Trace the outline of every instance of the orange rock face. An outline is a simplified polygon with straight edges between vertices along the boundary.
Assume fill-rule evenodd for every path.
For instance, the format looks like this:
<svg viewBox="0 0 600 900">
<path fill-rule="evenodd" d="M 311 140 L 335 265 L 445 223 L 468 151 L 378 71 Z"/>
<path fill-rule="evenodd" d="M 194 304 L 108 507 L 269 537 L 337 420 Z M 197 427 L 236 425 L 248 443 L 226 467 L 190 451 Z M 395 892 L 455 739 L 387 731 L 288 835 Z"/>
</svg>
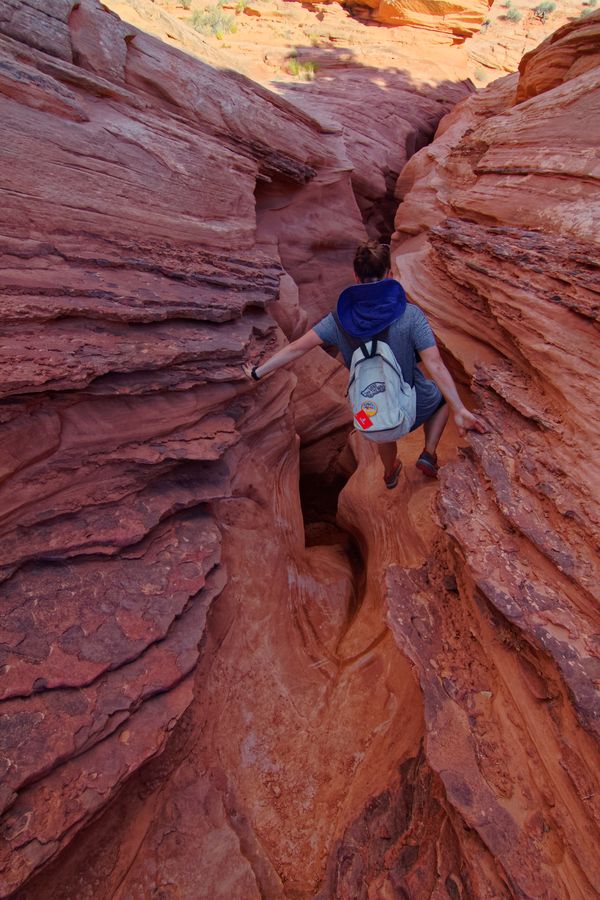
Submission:
<svg viewBox="0 0 600 900">
<path fill-rule="evenodd" d="M 346 3 L 354 11 L 362 5 L 370 10 L 369 18 L 387 25 L 400 26 L 407 25 L 448 32 L 463 37 L 476 33 L 479 29 L 491 2 L 478 0 L 474 2 L 455 2 L 455 0 L 408 0 L 365 0 L 364 4 Z"/>
<path fill-rule="evenodd" d="M 515 72 L 524 56 L 535 49 L 542 41 L 553 40 L 557 30 L 570 23 L 574 23 L 577 29 L 580 23 L 575 21 L 594 12 L 593 5 L 580 4 L 579 0 L 567 0 L 544 12 L 544 3 L 532 4 L 524 0 L 511 0 L 509 6 L 505 6 L 505 0 L 494 0 L 479 31 L 466 42 L 466 50 L 473 64 L 473 80 L 480 86 L 502 75 Z"/>
</svg>

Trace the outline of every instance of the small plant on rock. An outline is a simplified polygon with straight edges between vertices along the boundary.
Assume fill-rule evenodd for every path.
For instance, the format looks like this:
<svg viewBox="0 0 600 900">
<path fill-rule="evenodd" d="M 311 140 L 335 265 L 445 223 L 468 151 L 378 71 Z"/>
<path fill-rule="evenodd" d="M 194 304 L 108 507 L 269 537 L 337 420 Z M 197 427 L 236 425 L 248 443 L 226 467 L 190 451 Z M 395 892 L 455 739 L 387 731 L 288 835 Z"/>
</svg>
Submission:
<svg viewBox="0 0 600 900">
<path fill-rule="evenodd" d="M 288 60 L 287 68 L 290 75 L 301 78 L 307 81 L 313 80 L 316 74 L 316 63 L 309 61 L 303 62 L 295 56 L 291 56 Z"/>
<path fill-rule="evenodd" d="M 510 7 L 506 14 L 506 19 L 511 22 L 516 23 L 522 20 L 522 13 L 515 8 Z"/>
<path fill-rule="evenodd" d="M 222 39 L 225 34 L 234 33 L 237 29 L 237 24 L 234 17 L 223 12 L 221 4 L 219 3 L 204 10 L 199 10 L 194 13 L 191 18 L 192 27 L 197 31 L 205 35 L 213 34 L 218 39 Z"/>
<path fill-rule="evenodd" d="M 556 3 L 551 0 L 544 0 L 544 2 L 539 3 L 533 10 L 534 14 L 540 21 L 545 22 L 552 12 L 556 11 Z"/>
<path fill-rule="evenodd" d="M 180 5 L 186 10 L 189 10 L 191 5 L 191 0 L 179 0 Z"/>
<path fill-rule="evenodd" d="M 484 70 L 480 68 L 476 68 L 474 72 L 474 77 L 476 81 L 480 82 L 485 81 L 486 77 Z"/>
</svg>

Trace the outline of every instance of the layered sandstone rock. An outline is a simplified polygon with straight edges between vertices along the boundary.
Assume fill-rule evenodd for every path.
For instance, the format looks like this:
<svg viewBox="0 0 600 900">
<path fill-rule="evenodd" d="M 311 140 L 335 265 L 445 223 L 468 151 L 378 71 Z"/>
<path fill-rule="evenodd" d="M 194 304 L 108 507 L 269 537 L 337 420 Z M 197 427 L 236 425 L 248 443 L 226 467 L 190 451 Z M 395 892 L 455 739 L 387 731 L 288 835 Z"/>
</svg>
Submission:
<svg viewBox="0 0 600 900">
<path fill-rule="evenodd" d="M 384 624 L 381 585 L 389 559 L 419 565 L 427 556 L 431 486 L 414 482 L 406 524 L 414 522 L 419 539 L 386 541 L 398 511 L 383 489 L 378 463 L 366 447 L 339 453 L 349 425 L 339 367 L 323 352 L 307 363 L 292 407 L 293 376 L 282 374 L 256 389 L 241 378 L 240 363 L 276 346 L 275 320 L 291 335 L 307 321 L 298 297 L 315 317 L 347 276 L 349 248 L 364 234 L 350 184 L 349 165 L 338 129 L 323 129 L 312 117 L 237 75 L 224 75 L 164 47 L 90 3 L 53 6 L 48 51 L 23 44 L 19 17 L 4 22 L 2 91 L 3 119 L 12 136 L 1 161 L 12 182 L 3 195 L 2 267 L 4 524 L 3 560 L 2 894 L 26 897 L 107 897 L 176 892 L 187 897 L 308 895 L 337 883 L 351 891 L 366 877 L 379 879 L 387 840 L 395 847 L 393 884 L 454 883 L 464 853 L 447 831 L 442 784 L 424 760 L 422 708 L 416 683 Z M 424 844 L 444 846 L 444 871 L 432 875 L 419 852 L 405 850 L 413 824 Z M 339 869 L 350 831 L 362 833 L 361 864 Z M 365 513 L 376 495 L 385 507 L 386 529 L 367 534 Z M 361 475 L 345 493 L 345 519 L 335 522 L 337 493 L 359 459 Z M 281 266 L 278 243 L 302 278 L 298 286 Z M 426 826 L 419 813 L 422 796 L 433 814 Z M 387 825 L 372 816 L 386 807 Z"/>
<path fill-rule="evenodd" d="M 14 20 L 5 25 L 2 106 L 11 142 L 3 147 L 2 169 L 11 174 L 2 239 L 2 330 L 7 352 L 2 370 L 3 548 L 2 895 L 24 897 L 110 897 L 153 894 L 224 897 L 310 895 L 335 875 L 335 856 L 351 823 L 371 820 L 370 797 L 401 797 L 407 826 L 388 816 L 398 854 L 395 881 L 432 879 L 404 842 L 424 790 L 442 791 L 421 754 L 422 712 L 417 686 L 383 622 L 380 585 L 389 549 L 371 555 L 368 589 L 360 545 L 365 505 L 384 489 L 372 454 L 345 527 L 335 523 L 336 492 L 357 464 L 352 452 L 338 454 L 349 424 L 338 366 L 323 352 L 304 368 L 302 388 L 291 406 L 295 377 L 284 373 L 256 389 L 241 377 L 240 364 L 277 346 L 276 320 L 289 334 L 302 325 L 297 285 L 282 267 L 274 239 L 286 233 L 317 314 L 346 273 L 350 246 L 364 234 L 350 184 L 348 162 L 338 133 L 325 133 L 312 117 L 244 79 L 186 60 L 90 4 L 55 6 L 50 53 L 17 42 Z M 432 793 L 433 818 L 422 839 L 445 840 L 445 817 Z M 430 485 L 418 485 L 413 516 L 427 528 Z M 422 562 L 426 537 L 415 545 L 398 543 L 402 559 Z M 363 852 L 377 871 L 384 843 L 373 853 L 367 829 Z M 460 855 L 449 847 L 445 870 L 460 868 Z M 53 50 L 67 45 L 76 50 L 76 65 Z"/>
<path fill-rule="evenodd" d="M 582 4 L 579 0 L 565 0 L 544 14 L 543 3 L 530 3 L 525 0 L 511 0 L 508 7 L 505 0 L 494 0 L 479 31 L 466 42 L 466 50 L 473 64 L 473 78 L 479 86 L 502 75 L 516 72 L 524 55 L 534 50 L 543 41 L 551 38 L 561 27 L 593 12 L 593 5 Z"/>
<path fill-rule="evenodd" d="M 471 91 L 466 53 L 444 29 L 428 31 L 410 27 L 367 26 L 336 4 L 301 5 L 287 0 L 270 0 L 251 7 L 258 15 L 249 17 L 234 3 L 225 3 L 220 14 L 233 32 L 193 28 L 193 15 L 215 9 L 214 4 L 196 0 L 188 11 L 169 0 L 108 0 L 108 5 L 122 17 L 210 63 L 239 71 L 283 94 L 320 121 L 326 130 L 341 133 L 352 170 L 352 184 L 369 235 L 389 240 L 396 206 L 392 191 L 401 169 L 414 152 L 431 141 L 440 118 Z M 309 310 L 314 301 L 303 288 L 306 278 L 306 258 L 296 252 L 295 224 L 287 222 L 284 236 L 281 209 L 276 209 L 279 248 L 286 266 L 301 287 L 301 304 Z M 314 205 L 328 205 L 335 217 L 335 196 L 314 195 Z M 267 189 L 269 205 L 278 202 Z M 318 275 L 312 270 L 309 281 Z"/>
<path fill-rule="evenodd" d="M 522 60 L 519 67 L 520 77 L 517 92 L 517 102 L 521 102 L 553 88 L 600 66 L 600 12 L 593 13 L 583 21 L 567 25 L 557 31 L 534 52 L 527 54 Z"/>
<path fill-rule="evenodd" d="M 592 596 L 596 571 L 597 493 L 589 463 L 596 404 L 591 336 L 598 295 L 593 169 L 597 68 L 514 107 L 515 79 L 471 99 L 445 122 L 438 141 L 415 157 L 402 177 L 398 264 L 409 292 L 428 310 L 457 375 L 470 379 L 493 429 L 456 458 L 456 434 L 442 445 L 441 527 L 431 513 L 438 489 L 413 468 L 421 435 L 402 441 L 403 475 L 396 491 L 385 491 L 375 450 L 348 433 L 343 371 L 320 349 L 295 369 L 255 386 L 242 378 L 239 364 L 270 352 L 282 340 L 322 313 L 347 276 L 351 248 L 363 233 L 343 131 L 234 73 L 218 72 L 137 31 L 94 4 L 56 3 L 45 14 L 51 40 L 23 43 L 23 15 L 41 4 L 21 4 L 3 19 L 2 118 L 12 138 L 0 151 L 11 184 L 3 192 L 1 315 L 6 353 L 1 371 L 3 496 L 2 589 L 2 893 L 22 898 L 237 897 L 591 897 L 600 890 L 597 862 L 597 613 Z"/>
<path fill-rule="evenodd" d="M 346 0 L 346 5 L 359 16 L 368 10 L 368 18 L 386 25 L 399 26 L 411 26 L 448 32 L 458 36 L 468 36 L 477 32 L 491 3 L 478 0 L 474 2 L 447 2 L 447 0 L 377 0 L 364 0 L 360 3 L 356 3 L 351 0 Z"/>
<path fill-rule="evenodd" d="M 600 653 L 597 642 L 598 533 L 600 480 L 595 459 L 598 442 L 596 326 L 600 285 L 597 257 L 600 197 L 595 174 L 598 166 L 600 69 L 592 66 L 593 48 L 573 66 L 572 42 L 588 48 L 594 22 L 568 27 L 524 62 L 521 80 L 510 77 L 460 106 L 442 125 L 439 140 L 408 163 L 398 188 L 403 201 L 397 217 L 396 262 L 409 293 L 429 314 L 457 372 L 472 379 L 491 429 L 488 436 L 475 437 L 461 462 L 444 470 L 438 508 L 448 550 L 417 573 L 393 570 L 388 577 L 391 628 L 415 666 L 424 694 L 428 762 L 440 775 L 453 806 L 494 855 L 511 894 L 540 897 L 593 897 L 600 889 L 598 858 L 598 745 Z M 515 94 L 532 98 L 514 105 Z"/>
<path fill-rule="evenodd" d="M 257 184 L 288 191 L 287 205 L 301 210 L 304 189 L 336 192 L 336 230 L 321 226 L 330 262 L 325 285 L 345 284 L 349 245 L 364 234 L 348 177 L 349 166 L 337 135 L 325 135 L 314 119 L 240 76 L 220 73 L 132 29 L 94 3 L 57 3 L 42 13 L 35 3 L 6 10 L 3 18 L 1 96 L 3 126 L 10 139 L 1 145 L 3 224 L 0 238 L 3 354 L 1 375 L 3 537 L 2 544 L 2 896 L 6 896 L 64 848 L 144 762 L 159 753 L 190 704 L 207 611 L 228 580 L 222 560 L 223 525 L 234 497 L 242 428 L 271 434 L 261 447 L 261 460 L 286 455 L 295 430 L 288 408 L 293 380 L 289 375 L 257 406 L 239 365 L 277 343 L 277 332 L 267 307 L 284 317 L 293 313 L 290 296 L 279 285 L 287 279 L 277 254 L 257 247 Z M 25 45 L 28 16 L 47 22 Z M 341 400 L 323 398 L 319 412 L 342 409 Z M 307 257 L 322 253 L 306 239 Z"/>
</svg>

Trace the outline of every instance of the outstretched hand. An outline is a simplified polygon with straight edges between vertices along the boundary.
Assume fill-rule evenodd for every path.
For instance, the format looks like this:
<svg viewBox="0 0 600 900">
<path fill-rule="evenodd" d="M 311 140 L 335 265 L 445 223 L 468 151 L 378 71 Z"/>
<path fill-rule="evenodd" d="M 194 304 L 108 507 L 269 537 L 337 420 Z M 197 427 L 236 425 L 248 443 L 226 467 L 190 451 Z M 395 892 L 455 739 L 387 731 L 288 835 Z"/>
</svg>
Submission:
<svg viewBox="0 0 600 900">
<path fill-rule="evenodd" d="M 460 435 L 464 436 L 469 429 L 483 434 L 489 431 L 487 424 L 479 417 L 472 413 L 468 409 L 464 408 L 453 416 Z"/>
</svg>

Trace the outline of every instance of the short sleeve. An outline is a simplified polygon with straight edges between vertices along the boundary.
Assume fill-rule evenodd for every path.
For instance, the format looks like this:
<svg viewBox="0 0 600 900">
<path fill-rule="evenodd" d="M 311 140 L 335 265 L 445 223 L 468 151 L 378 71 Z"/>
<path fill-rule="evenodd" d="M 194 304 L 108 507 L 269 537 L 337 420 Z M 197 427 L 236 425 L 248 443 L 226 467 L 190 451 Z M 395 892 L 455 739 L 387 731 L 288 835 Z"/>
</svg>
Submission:
<svg viewBox="0 0 600 900">
<path fill-rule="evenodd" d="M 333 315 L 330 313 L 313 326 L 313 329 L 326 346 L 333 345 L 338 346 L 338 330 Z"/>
<path fill-rule="evenodd" d="M 435 338 L 426 316 L 419 308 L 414 306 L 412 335 L 415 349 L 421 351 L 436 346 Z"/>
</svg>

